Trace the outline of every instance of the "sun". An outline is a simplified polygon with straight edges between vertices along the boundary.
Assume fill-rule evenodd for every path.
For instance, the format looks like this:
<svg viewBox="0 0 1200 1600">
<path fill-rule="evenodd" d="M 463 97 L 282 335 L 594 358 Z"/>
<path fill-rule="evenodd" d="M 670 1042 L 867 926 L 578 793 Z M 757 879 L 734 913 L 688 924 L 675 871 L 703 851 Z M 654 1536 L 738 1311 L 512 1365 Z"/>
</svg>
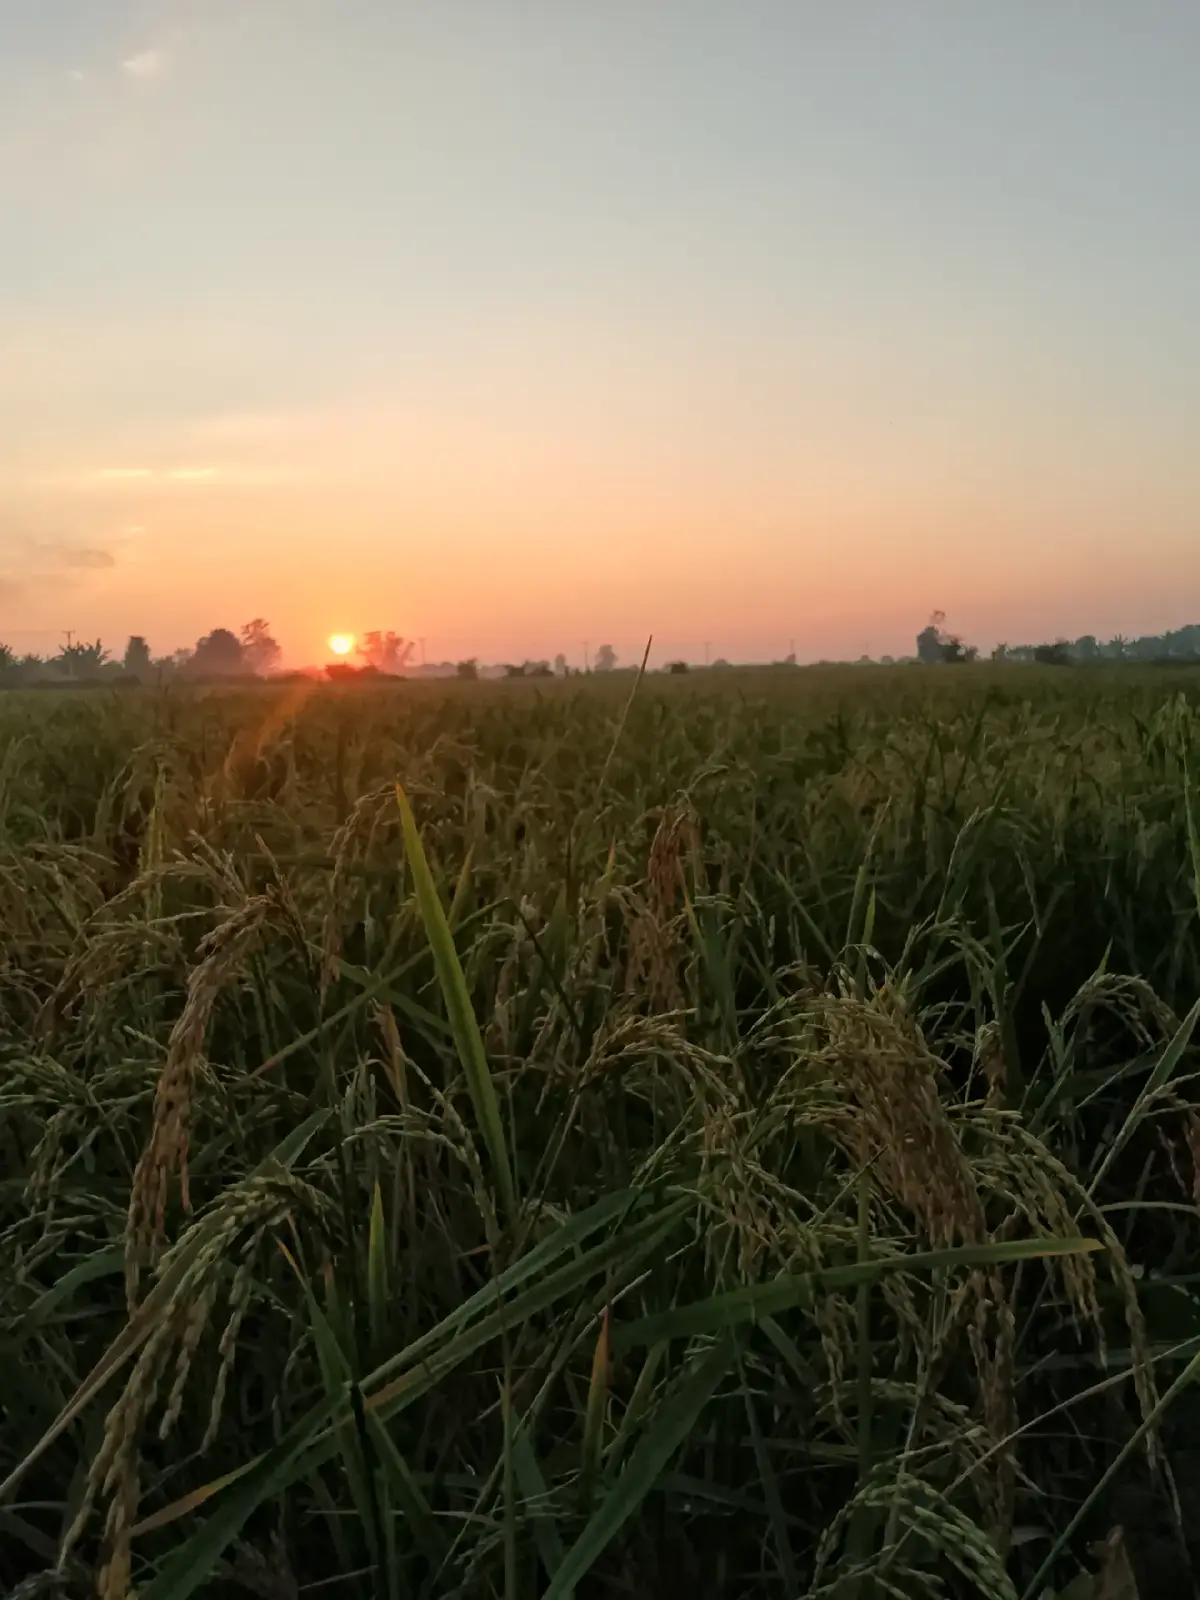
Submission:
<svg viewBox="0 0 1200 1600">
<path fill-rule="evenodd" d="M 354 648 L 355 642 L 354 635 L 345 633 L 336 633 L 331 635 L 328 641 L 329 648 L 334 655 L 340 657 L 348 656 Z"/>
</svg>

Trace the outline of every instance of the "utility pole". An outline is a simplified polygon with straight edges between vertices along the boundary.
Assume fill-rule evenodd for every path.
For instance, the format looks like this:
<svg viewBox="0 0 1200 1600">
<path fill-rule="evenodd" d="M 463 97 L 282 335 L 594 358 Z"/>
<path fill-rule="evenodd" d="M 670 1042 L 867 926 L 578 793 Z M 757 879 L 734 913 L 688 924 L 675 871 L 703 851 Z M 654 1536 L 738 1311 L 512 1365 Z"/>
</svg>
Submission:
<svg viewBox="0 0 1200 1600">
<path fill-rule="evenodd" d="M 418 642 L 421 653 L 421 658 L 422 666 L 426 665 L 426 640 L 424 636 L 418 636 Z"/>
<path fill-rule="evenodd" d="M 708 641 L 704 642 L 705 663 L 706 667 L 710 664 L 711 643 Z"/>
<path fill-rule="evenodd" d="M 590 646 L 589 641 L 583 641 L 583 665 L 585 673 L 590 670 Z"/>
</svg>

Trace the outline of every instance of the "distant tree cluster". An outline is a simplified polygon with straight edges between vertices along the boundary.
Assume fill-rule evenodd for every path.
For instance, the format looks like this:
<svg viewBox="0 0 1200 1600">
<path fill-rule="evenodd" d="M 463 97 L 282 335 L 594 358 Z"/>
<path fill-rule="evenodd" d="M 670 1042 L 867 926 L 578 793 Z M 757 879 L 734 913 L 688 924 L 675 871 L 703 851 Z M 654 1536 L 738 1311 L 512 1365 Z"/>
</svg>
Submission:
<svg viewBox="0 0 1200 1600">
<path fill-rule="evenodd" d="M 0 641 L 0 688 L 105 683 L 117 685 L 264 678 L 278 672 L 282 653 L 266 619 L 258 616 L 237 631 L 219 626 L 200 637 L 194 647 L 156 657 L 145 635 L 131 635 L 121 657 L 114 656 L 100 640 L 69 640 L 52 655 L 22 654 Z M 324 668 L 331 681 L 404 677 L 542 679 L 613 673 L 619 665 L 614 646 L 603 643 L 581 669 L 571 669 L 565 655 L 484 667 L 477 658 L 413 665 L 416 643 L 388 629 L 364 633 L 355 646 L 356 659 L 340 661 Z M 1119 634 L 1104 642 L 1091 635 L 1024 645 L 998 644 L 991 653 L 992 662 L 1062 666 L 1111 662 L 1171 663 L 1200 662 L 1200 623 L 1161 634 L 1130 639 Z M 916 656 L 899 658 L 928 665 L 967 665 L 979 660 L 979 650 L 946 626 L 945 614 L 937 610 L 916 637 Z M 680 675 L 694 669 L 683 659 L 673 659 L 664 664 L 666 674 Z M 795 669 L 798 660 L 793 652 L 773 665 Z M 718 657 L 709 670 L 726 671 L 731 663 Z M 859 665 L 876 665 L 870 656 L 862 655 Z M 879 665 L 895 665 L 891 656 L 882 656 Z"/>
<path fill-rule="evenodd" d="M 998 663 L 1031 663 L 1060 666 L 1109 662 L 1200 662 L 1200 624 L 1191 624 L 1177 630 L 1130 640 L 1119 634 L 1104 643 L 1092 635 L 1084 635 L 1073 641 L 1061 637 L 1051 642 L 1013 646 L 1000 642 L 991 653 L 992 661 Z M 964 644 L 960 636 L 945 630 L 943 612 L 934 613 L 928 625 L 917 636 L 917 660 L 925 664 L 954 664 L 972 662 L 979 658 L 977 648 Z"/>
<path fill-rule="evenodd" d="M 945 614 L 935 610 L 928 625 L 917 637 L 917 660 L 925 664 L 969 664 L 978 658 L 977 647 L 967 645 L 957 633 L 949 632 L 944 628 Z"/>
<path fill-rule="evenodd" d="M 406 639 L 392 631 L 372 631 L 365 634 L 357 645 L 357 653 L 366 666 L 373 668 L 378 672 L 392 676 L 400 676 L 409 664 L 416 649 L 415 641 Z"/>
<path fill-rule="evenodd" d="M 277 669 L 282 654 L 265 618 L 255 618 L 238 632 L 218 627 L 198 640 L 193 650 L 182 650 L 163 657 L 154 657 L 147 639 L 140 634 L 129 637 L 122 659 L 114 658 L 99 639 L 91 643 L 70 641 L 51 656 L 18 655 L 8 646 L 0 643 L 0 687 L 13 687 L 85 683 L 146 684 L 172 680 L 265 677 Z"/>
<path fill-rule="evenodd" d="M 361 664 L 357 666 L 348 661 L 341 661 L 325 667 L 326 675 L 334 681 L 404 676 L 416 649 L 416 643 L 390 630 L 374 630 L 363 635 L 356 645 L 355 652 Z"/>
<path fill-rule="evenodd" d="M 1149 635 L 1130 639 L 1120 633 L 1103 642 L 1092 635 L 1081 636 L 1073 641 L 1061 638 L 1050 644 L 999 646 L 994 654 L 995 659 L 1018 662 L 1039 661 L 1054 664 L 1093 664 L 1103 662 L 1200 662 L 1200 624 L 1192 624 L 1158 635 Z"/>
</svg>

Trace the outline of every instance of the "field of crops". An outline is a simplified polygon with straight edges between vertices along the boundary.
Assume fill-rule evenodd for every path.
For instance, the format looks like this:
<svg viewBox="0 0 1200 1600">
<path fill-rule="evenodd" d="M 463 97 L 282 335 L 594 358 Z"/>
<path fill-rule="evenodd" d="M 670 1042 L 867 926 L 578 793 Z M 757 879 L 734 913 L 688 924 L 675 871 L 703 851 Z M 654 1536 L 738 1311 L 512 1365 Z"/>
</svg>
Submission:
<svg viewBox="0 0 1200 1600">
<path fill-rule="evenodd" d="M 763 672 L 523 683 L 0 696 L 0 1588 L 35 1594 L 439 1597 L 776 1597 L 1144 1600 L 1191 1595 L 1200 1548 L 1200 1446 L 1189 1385 L 1200 1342 L 1200 1105 L 1193 1038 L 1200 969 L 1200 680 L 1171 670 L 976 668 Z"/>
</svg>

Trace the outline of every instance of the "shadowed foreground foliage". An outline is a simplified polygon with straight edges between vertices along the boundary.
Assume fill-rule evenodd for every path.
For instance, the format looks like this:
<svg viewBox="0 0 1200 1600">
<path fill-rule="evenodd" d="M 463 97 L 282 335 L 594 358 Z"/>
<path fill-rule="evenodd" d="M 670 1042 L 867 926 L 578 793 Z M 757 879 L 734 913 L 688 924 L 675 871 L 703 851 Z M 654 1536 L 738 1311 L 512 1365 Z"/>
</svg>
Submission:
<svg viewBox="0 0 1200 1600">
<path fill-rule="evenodd" d="M 399 1596 L 966 1596 L 1127 1600 L 1191 1593 L 1196 1464 L 1186 1444 L 1190 1363 L 1200 1359 L 1195 1009 L 1199 991 L 1196 684 L 1164 673 L 980 670 L 727 676 L 615 682 L 31 697 L 0 703 L 0 1506 L 0 1582 L 29 1594 L 361 1594 Z"/>
</svg>

